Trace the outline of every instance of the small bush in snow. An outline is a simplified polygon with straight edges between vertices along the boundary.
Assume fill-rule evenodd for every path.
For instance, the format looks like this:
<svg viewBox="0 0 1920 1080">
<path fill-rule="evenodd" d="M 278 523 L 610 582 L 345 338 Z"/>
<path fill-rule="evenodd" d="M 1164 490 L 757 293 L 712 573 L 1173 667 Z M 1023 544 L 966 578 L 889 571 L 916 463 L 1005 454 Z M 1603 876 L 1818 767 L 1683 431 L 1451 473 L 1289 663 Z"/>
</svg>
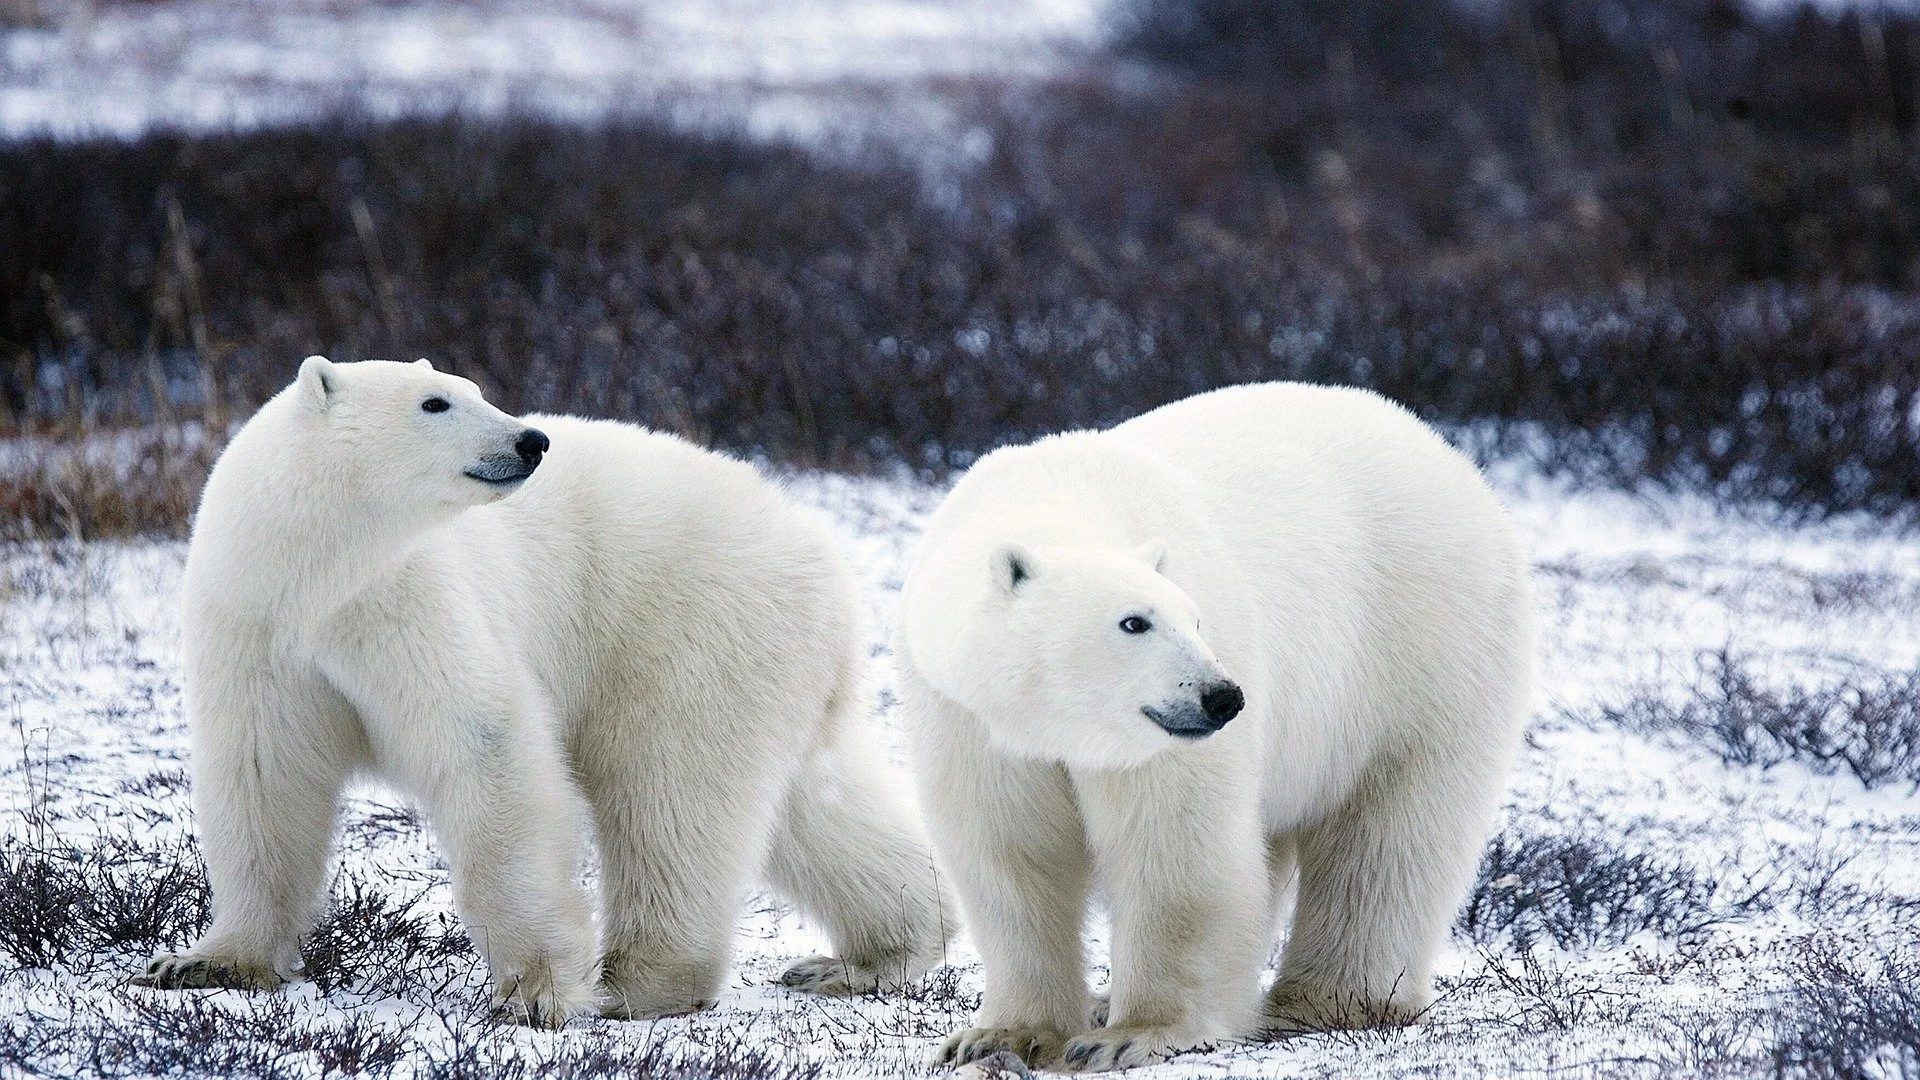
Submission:
<svg viewBox="0 0 1920 1080">
<path fill-rule="evenodd" d="M 1676 939 L 1695 937 L 1726 917 L 1716 905 L 1717 884 L 1679 862 L 1641 852 L 1626 852 L 1595 836 L 1527 834 L 1506 831 L 1492 839 L 1454 929 L 1482 947 L 1509 942 L 1523 952 L 1540 940 L 1566 950 L 1605 944 L 1620 944 L 1643 932 Z"/>
<path fill-rule="evenodd" d="M 187 842 L 148 846 L 124 839 L 103 838 L 85 846 L 12 834 L 0 838 L 0 951 L 19 966 L 87 971 L 99 964 L 123 964 L 127 956 L 183 946 L 203 929 L 209 917 L 209 888 L 197 847 Z"/>
<path fill-rule="evenodd" d="M 1724 649 L 1704 656 L 1691 683 L 1678 689 L 1642 688 L 1624 700 L 1599 709 L 1589 722 L 1616 725 L 1648 735 L 1677 735 L 1708 748 L 1729 764 L 1769 768 L 1792 761 L 1824 773 L 1846 771 L 1868 788 L 1890 783 L 1920 784 L 1920 672 L 1882 670 L 1850 664 L 1831 680 L 1811 684 L 1785 683 L 1764 679 L 1752 664 Z"/>
<path fill-rule="evenodd" d="M 1920 953 L 1911 950 L 1866 957 L 1845 956 L 1833 941 L 1813 941 L 1791 968 L 1792 982 L 1776 1012 L 1774 1063 L 1776 1075 L 1824 1080 L 1913 1080 L 1920 1077 Z"/>
</svg>

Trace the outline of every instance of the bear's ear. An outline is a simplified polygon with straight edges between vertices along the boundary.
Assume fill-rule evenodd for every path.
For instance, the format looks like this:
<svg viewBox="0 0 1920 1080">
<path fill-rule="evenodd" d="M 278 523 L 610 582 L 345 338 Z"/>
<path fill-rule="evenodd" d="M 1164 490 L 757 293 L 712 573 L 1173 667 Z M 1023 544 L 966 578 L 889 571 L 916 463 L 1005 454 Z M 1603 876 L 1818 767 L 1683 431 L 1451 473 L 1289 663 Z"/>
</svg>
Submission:
<svg viewBox="0 0 1920 1080">
<path fill-rule="evenodd" d="M 333 364 L 323 356 L 313 355 L 304 360 L 299 371 L 297 382 L 310 403 L 316 407 L 323 408 L 329 405 L 336 388 L 337 376 L 332 372 Z"/>
<path fill-rule="evenodd" d="M 1012 596 L 1026 580 L 1033 576 L 1033 558 L 1025 547 L 1016 542 L 1007 542 L 995 549 L 990 564 L 994 582 L 1002 594 Z"/>
<path fill-rule="evenodd" d="M 429 370 L 434 370 L 433 366 L 430 360 L 424 357 L 414 361 L 414 366 L 426 367 Z"/>
<path fill-rule="evenodd" d="M 1134 555 L 1153 568 L 1156 573 L 1164 572 L 1168 555 L 1168 542 L 1163 538 L 1154 538 L 1134 549 Z"/>
</svg>

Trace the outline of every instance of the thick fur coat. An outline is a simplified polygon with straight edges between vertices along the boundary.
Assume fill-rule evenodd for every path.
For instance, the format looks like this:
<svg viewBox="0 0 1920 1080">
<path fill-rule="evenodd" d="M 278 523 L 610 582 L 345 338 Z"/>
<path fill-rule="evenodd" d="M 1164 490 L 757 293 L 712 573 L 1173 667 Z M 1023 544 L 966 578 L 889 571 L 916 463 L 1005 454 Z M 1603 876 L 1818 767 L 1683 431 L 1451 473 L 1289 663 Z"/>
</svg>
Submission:
<svg viewBox="0 0 1920 1080">
<path fill-rule="evenodd" d="M 1523 556 L 1507 517 L 1475 467 L 1404 410 L 1368 392 L 1293 384 L 1231 387 L 1172 404 L 1106 431 L 1067 434 L 986 455 L 957 485 L 932 519 L 906 589 L 898 678 L 923 805 L 987 969 L 979 1027 L 954 1036 L 945 1054 L 958 1062 L 1013 1048 L 1037 1064 L 1121 1068 L 1226 1038 L 1409 1020 L 1428 1004 L 1432 963 L 1476 864 L 1530 698 L 1531 618 Z M 1105 896 L 1112 928 L 1111 1001 L 1097 1026 L 1085 980 L 1081 924 L 1092 893 Z M 1295 896 L 1279 977 L 1262 999 L 1259 977 L 1286 897 Z"/>
<path fill-rule="evenodd" d="M 719 992 L 738 906 L 758 872 L 826 928 L 839 954 L 800 962 L 785 981 L 810 990 L 856 992 L 917 975 L 939 959 L 947 929 L 927 841 L 863 724 L 854 587 L 825 531 L 746 465 L 628 425 L 560 417 L 512 418 L 489 405 L 471 383 L 418 364 L 332 364 L 317 356 L 238 433 L 211 473 L 196 520 L 185 576 L 185 694 L 192 735 L 195 810 L 213 884 L 214 923 L 187 953 L 155 958 L 144 980 L 161 986 L 272 986 L 299 973 L 299 941 L 320 910 L 338 792 L 354 773 L 374 774 L 420 802 L 451 866 L 456 905 L 510 1009 L 533 1023 L 556 1023 L 588 1009 L 637 1018 L 707 1007 Z M 589 826 L 600 849 L 603 898 L 598 936 L 577 872 Z"/>
</svg>

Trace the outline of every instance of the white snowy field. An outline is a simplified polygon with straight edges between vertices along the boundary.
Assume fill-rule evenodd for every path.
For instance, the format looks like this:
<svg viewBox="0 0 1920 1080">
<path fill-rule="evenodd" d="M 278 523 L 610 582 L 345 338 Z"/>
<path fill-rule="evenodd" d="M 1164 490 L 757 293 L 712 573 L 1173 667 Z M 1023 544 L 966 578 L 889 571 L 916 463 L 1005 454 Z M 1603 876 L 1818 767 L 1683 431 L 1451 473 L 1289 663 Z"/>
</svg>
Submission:
<svg viewBox="0 0 1920 1080">
<path fill-rule="evenodd" d="M 1490 861 L 1444 962 L 1440 999 L 1421 1026 L 1405 1031 L 1327 1035 L 1185 1055 L 1140 1076 L 1775 1075 L 1887 992 L 1913 1009 L 1920 905 L 1920 730 L 1905 675 L 1920 657 L 1920 546 L 1864 522 L 1776 528 L 1687 500 L 1573 492 L 1522 473 L 1495 471 L 1534 553 L 1542 661 L 1536 709 Z M 772 897 L 757 897 L 740 918 L 734 967 L 719 1007 L 702 1015 L 639 1024 L 580 1019 L 560 1033 L 531 1032 L 487 1021 L 482 973 L 451 915 L 445 868 L 420 820 L 380 789 L 359 790 L 345 807 L 331 911 L 308 959 L 316 980 L 275 995 L 155 992 L 125 984 L 156 943 L 177 945 L 205 904 L 191 847 L 175 598 L 184 549 L 174 544 L 50 544 L 0 551 L 0 706 L 14 743 L 1 776 L 0 1073 L 138 1075 L 496 1075 L 913 1076 L 930 1074 L 929 1054 L 977 1005 L 982 972 L 963 933 L 945 967 L 907 994 L 839 1002 L 789 993 L 770 984 L 788 961 L 821 949 L 823 939 Z M 911 482 L 802 474 L 790 486 L 836 520 L 871 599 L 876 709 L 892 739 L 885 640 L 916 533 L 940 492 Z M 1920 1076 L 1920 1049 L 1876 1048 L 1869 1021 L 1858 1076 Z M 1103 928 L 1097 915 L 1088 928 L 1093 983 L 1105 981 Z M 1791 713 L 1785 743 L 1760 730 Z"/>
<path fill-rule="evenodd" d="M 940 80 L 1036 76 L 1096 35 L 1098 0 L 481 0 L 466 3 L 357 0 L 172 0 L 143 3 L 97 3 L 92 0 L 0 0 L 0 9 L 35 10 L 41 17 L 0 33 L 0 138 L 36 133 L 131 136 L 157 126 L 201 130 L 282 122 L 349 104 L 379 113 L 450 109 L 491 113 L 510 106 L 562 116 L 588 117 L 648 106 L 681 110 L 691 120 L 743 124 L 749 131 L 809 136 L 853 129 L 869 135 L 889 126 L 924 130 L 942 117 Z"/>
</svg>

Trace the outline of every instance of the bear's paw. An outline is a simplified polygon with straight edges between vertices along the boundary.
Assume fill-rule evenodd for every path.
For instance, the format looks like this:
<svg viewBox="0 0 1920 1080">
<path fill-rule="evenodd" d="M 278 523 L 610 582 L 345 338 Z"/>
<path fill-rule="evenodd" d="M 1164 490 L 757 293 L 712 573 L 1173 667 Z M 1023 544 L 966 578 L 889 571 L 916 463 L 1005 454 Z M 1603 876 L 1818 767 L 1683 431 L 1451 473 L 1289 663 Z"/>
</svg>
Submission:
<svg viewBox="0 0 1920 1080">
<path fill-rule="evenodd" d="M 1067 1040 L 1061 1052 L 1061 1066 L 1066 1071 L 1107 1071 L 1127 1069 L 1163 1061 L 1177 1053 L 1193 1047 L 1180 1040 L 1176 1033 L 1162 1028 L 1139 1028 L 1115 1027 L 1096 1030 Z"/>
<path fill-rule="evenodd" d="M 1031 1067 L 1044 1068 L 1058 1061 L 1066 1038 L 1054 1029 L 1042 1027 L 967 1028 L 950 1036 L 936 1056 L 936 1064 L 960 1066 L 1005 1053 L 1015 1055 Z"/>
<path fill-rule="evenodd" d="M 496 1014 L 506 1021 L 535 1028 L 556 1029 L 562 1027 L 572 1016 L 594 1011 L 599 1003 L 590 980 L 568 979 L 557 976 L 550 965 L 532 964 L 523 971 L 503 977 L 494 999 Z"/>
<path fill-rule="evenodd" d="M 141 973 L 132 977 L 131 984 L 162 989 L 233 989 L 258 991 L 279 989 L 285 982 L 270 960 L 229 956 L 207 955 L 189 952 L 184 954 L 163 954 L 153 958 Z"/>
<path fill-rule="evenodd" d="M 854 996 L 879 992 L 892 992 L 912 982 L 926 971 L 929 965 L 906 957 L 874 965 L 863 964 L 824 955 L 817 955 L 795 962 L 777 979 L 780 985 L 790 989 L 829 996 Z"/>
</svg>

